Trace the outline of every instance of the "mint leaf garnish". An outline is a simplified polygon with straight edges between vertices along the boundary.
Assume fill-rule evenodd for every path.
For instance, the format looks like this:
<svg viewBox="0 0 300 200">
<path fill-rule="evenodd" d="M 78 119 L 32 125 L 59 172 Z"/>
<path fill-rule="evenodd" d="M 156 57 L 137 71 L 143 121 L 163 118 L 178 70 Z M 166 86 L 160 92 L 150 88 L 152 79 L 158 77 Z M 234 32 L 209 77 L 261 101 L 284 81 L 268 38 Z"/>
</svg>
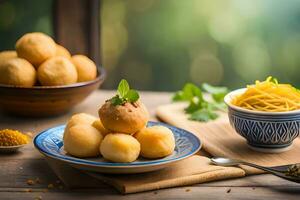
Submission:
<svg viewBox="0 0 300 200">
<path fill-rule="evenodd" d="M 122 79 L 119 84 L 118 87 L 118 92 L 121 98 L 122 97 L 123 99 L 130 89 L 128 82 L 124 79 Z"/>
<path fill-rule="evenodd" d="M 119 84 L 118 87 L 118 94 L 111 98 L 110 100 L 111 102 L 114 106 L 126 104 L 124 103 L 128 102 L 133 103 L 137 101 L 139 99 L 139 95 L 137 91 L 136 90 L 130 89 L 130 87 L 128 83 L 125 79 L 122 79 Z"/>
<path fill-rule="evenodd" d="M 115 96 L 110 99 L 111 103 L 115 106 L 117 105 L 121 105 L 125 103 L 124 100 L 119 97 L 119 95 L 117 95 Z"/>
<path fill-rule="evenodd" d="M 130 89 L 124 97 L 127 101 L 132 102 L 130 103 L 137 101 L 139 99 L 139 95 L 137 91 L 132 89 Z"/>
</svg>

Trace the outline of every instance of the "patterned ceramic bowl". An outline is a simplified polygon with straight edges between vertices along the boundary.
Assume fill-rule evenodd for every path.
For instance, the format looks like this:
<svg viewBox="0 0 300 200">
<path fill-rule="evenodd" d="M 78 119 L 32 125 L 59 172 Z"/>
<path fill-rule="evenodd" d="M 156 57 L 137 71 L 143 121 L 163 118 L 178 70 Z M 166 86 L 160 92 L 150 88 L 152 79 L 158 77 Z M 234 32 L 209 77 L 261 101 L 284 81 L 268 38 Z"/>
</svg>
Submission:
<svg viewBox="0 0 300 200">
<path fill-rule="evenodd" d="M 272 112 L 256 111 L 250 110 L 235 106 L 231 103 L 233 98 L 237 95 L 241 94 L 247 89 L 243 88 L 231 92 L 225 96 L 224 100 L 228 107 L 228 114 L 231 126 L 236 130 L 237 134 L 238 133 L 247 140 L 248 143 L 251 148 L 258 151 L 276 153 L 285 151 L 289 149 L 294 139 L 299 135 L 300 127 L 300 110 L 291 111 L 285 112 Z"/>
</svg>

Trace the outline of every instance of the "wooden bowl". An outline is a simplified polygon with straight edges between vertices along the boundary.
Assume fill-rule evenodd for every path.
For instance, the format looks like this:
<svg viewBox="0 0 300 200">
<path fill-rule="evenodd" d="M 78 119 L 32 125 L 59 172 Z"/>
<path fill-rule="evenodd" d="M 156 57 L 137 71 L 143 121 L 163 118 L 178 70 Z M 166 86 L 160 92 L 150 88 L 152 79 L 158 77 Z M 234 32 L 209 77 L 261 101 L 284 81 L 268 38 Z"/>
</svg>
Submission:
<svg viewBox="0 0 300 200">
<path fill-rule="evenodd" d="M 0 84 L 0 109 L 1 111 L 20 116 L 29 116 L 33 117 L 50 116 L 62 114 L 68 111 L 73 107 L 81 102 L 102 84 L 106 76 L 105 70 L 102 68 L 99 69 L 100 72 L 95 80 L 67 85 L 61 86 L 43 86 L 25 87 L 6 85 Z"/>
</svg>

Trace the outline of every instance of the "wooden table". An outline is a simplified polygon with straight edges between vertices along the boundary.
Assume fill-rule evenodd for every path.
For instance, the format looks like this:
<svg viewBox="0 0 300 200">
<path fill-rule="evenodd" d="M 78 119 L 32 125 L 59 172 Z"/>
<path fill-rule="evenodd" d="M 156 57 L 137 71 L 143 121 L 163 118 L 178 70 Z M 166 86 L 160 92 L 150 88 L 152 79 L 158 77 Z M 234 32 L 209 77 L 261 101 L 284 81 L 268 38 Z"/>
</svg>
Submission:
<svg viewBox="0 0 300 200">
<path fill-rule="evenodd" d="M 251 176 L 239 179 L 200 184 L 191 186 L 174 188 L 127 195 L 121 195 L 111 187 L 104 184 L 99 188 L 91 189 L 76 189 L 71 190 L 64 187 L 50 168 L 41 154 L 30 144 L 19 153 L 8 155 L 0 155 L 0 199 L 72 199 L 99 199 L 103 200 L 108 199 L 169 199 L 273 199 L 300 199 L 300 184 L 292 183 L 270 175 L 261 175 Z M 97 91 L 91 95 L 88 99 L 69 113 L 61 116 L 48 118 L 19 118 L 0 114 L 0 129 L 9 128 L 18 129 L 24 131 L 30 131 L 36 134 L 45 129 L 59 124 L 63 124 L 73 113 L 80 112 L 86 112 L 92 114 L 97 115 L 97 108 L 108 98 L 115 93 L 111 91 Z M 150 111 L 154 120 L 154 112 L 156 106 L 170 102 L 170 93 L 146 92 L 142 92 L 141 95 L 143 100 Z M 37 177 L 41 182 L 33 185 L 28 185 L 27 181 L 30 179 L 34 181 Z"/>
</svg>

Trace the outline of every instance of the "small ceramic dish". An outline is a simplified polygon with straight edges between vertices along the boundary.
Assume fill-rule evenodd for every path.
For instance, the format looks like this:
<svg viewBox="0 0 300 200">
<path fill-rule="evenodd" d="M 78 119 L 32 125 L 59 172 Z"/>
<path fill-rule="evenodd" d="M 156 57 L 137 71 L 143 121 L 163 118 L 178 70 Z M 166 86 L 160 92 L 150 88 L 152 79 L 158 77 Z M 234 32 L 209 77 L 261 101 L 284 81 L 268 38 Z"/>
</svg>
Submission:
<svg viewBox="0 0 300 200">
<path fill-rule="evenodd" d="M 0 153 L 12 153 L 17 151 L 21 148 L 22 148 L 28 144 L 21 144 L 23 145 L 8 146 L 0 146 Z"/>
<path fill-rule="evenodd" d="M 95 90 L 99 88 L 100 84 L 104 81 L 106 74 L 104 68 L 98 68 L 98 75 L 96 79 L 91 81 L 86 82 L 82 82 L 73 84 L 60 86 L 41 86 L 25 87 L 6 85 L 0 84 L 0 109 L 5 112 L 21 116 L 31 116 L 35 117 L 46 116 L 51 116 L 61 114 L 66 112 L 76 105 L 83 101 L 83 100 Z"/>
<path fill-rule="evenodd" d="M 138 160 L 131 163 L 118 163 L 110 162 L 101 157 L 95 158 L 82 159 L 70 156 L 64 151 L 63 146 L 63 134 L 65 125 L 58 126 L 44 131 L 36 136 L 34 140 L 34 144 L 37 149 L 43 154 L 56 160 L 59 160 L 74 167 L 78 169 L 89 171 L 104 173 L 123 174 L 137 173 L 148 172 L 158 170 L 166 167 L 170 165 L 175 162 L 182 160 L 191 156 L 200 150 L 201 146 L 200 140 L 193 134 L 182 129 L 177 128 L 163 123 L 157 122 L 148 122 L 148 126 L 159 125 L 165 126 L 171 129 L 174 135 L 176 143 L 175 149 L 172 155 L 159 159 L 154 159 L 152 160 L 139 157 Z"/>
<path fill-rule="evenodd" d="M 225 102 L 228 106 L 228 115 L 230 123 L 235 130 L 239 134 L 246 139 L 250 147 L 255 150 L 263 152 L 276 153 L 286 151 L 290 149 L 293 141 L 299 135 L 300 127 L 300 110 L 297 110 L 285 112 L 270 112 L 258 111 L 250 110 L 236 106 L 231 103 L 233 98 L 245 92 L 246 88 L 235 90 L 226 95 L 224 99 Z"/>
</svg>

